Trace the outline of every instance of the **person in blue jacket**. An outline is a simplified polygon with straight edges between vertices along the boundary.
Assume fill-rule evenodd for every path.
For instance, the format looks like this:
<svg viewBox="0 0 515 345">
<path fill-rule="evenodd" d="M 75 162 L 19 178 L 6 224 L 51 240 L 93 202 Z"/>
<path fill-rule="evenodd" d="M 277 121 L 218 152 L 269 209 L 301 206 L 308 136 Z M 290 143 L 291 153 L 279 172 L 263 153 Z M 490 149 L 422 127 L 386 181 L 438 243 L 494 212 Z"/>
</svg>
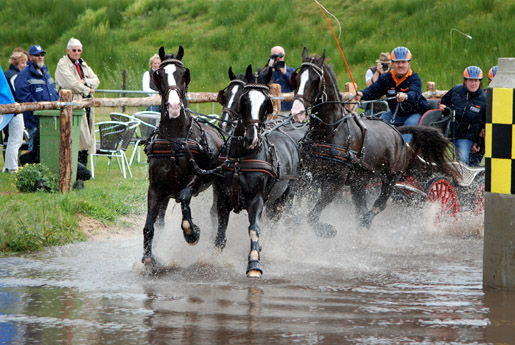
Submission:
<svg viewBox="0 0 515 345">
<path fill-rule="evenodd" d="M 468 66 L 463 73 L 464 82 L 455 86 L 442 97 L 440 107 L 445 113 L 447 108 L 454 110 L 454 123 L 451 122 L 451 137 L 457 151 L 457 159 L 469 165 L 470 164 L 469 155 L 480 151 L 483 142 L 486 117 L 486 95 L 481 85 L 483 74 L 482 70 L 476 66 Z"/>
<path fill-rule="evenodd" d="M 401 46 L 396 48 L 391 52 L 392 68 L 388 73 L 381 74 L 376 82 L 365 89 L 357 92 L 356 99 L 373 100 L 386 95 L 390 110 L 380 115 L 383 120 L 396 126 L 409 125 L 417 126 L 422 115 L 429 107 L 426 99 L 422 94 L 422 81 L 418 74 L 411 69 L 411 63 L 412 55 L 408 48 Z M 404 134 L 403 136 L 408 144 L 411 140 L 412 134 Z"/>
<path fill-rule="evenodd" d="M 285 64 L 285 51 L 283 47 L 279 46 L 274 46 L 271 50 L 271 54 L 265 67 L 265 73 L 267 68 L 271 68 L 273 72 L 271 79 L 271 83 L 275 83 L 281 85 L 281 93 L 288 93 L 293 91 L 290 82 L 291 76 L 295 69 Z M 281 102 L 281 110 L 284 114 L 289 113 L 292 107 L 293 102 Z"/>
<path fill-rule="evenodd" d="M 60 98 L 56 90 L 54 80 L 50 75 L 47 67 L 45 64 L 45 56 L 46 52 L 40 45 L 33 45 L 29 50 L 29 60 L 26 67 L 19 73 L 15 81 L 15 91 L 17 101 L 21 103 L 29 102 L 52 101 L 56 101 Z M 29 144 L 28 150 L 34 153 L 33 157 L 35 162 L 39 162 L 39 121 L 32 111 L 23 112 L 25 126 L 29 134 Z"/>
</svg>

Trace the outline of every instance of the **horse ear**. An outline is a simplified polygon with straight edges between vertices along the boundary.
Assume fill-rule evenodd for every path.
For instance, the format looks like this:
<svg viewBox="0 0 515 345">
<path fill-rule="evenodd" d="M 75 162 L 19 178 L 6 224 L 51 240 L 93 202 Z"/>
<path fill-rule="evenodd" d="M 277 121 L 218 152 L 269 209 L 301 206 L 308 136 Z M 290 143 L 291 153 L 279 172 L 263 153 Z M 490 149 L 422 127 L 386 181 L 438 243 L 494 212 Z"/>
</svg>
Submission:
<svg viewBox="0 0 515 345">
<path fill-rule="evenodd" d="M 183 76 L 185 85 L 188 86 L 190 82 L 190 72 L 189 68 L 185 68 L 184 74 Z"/>
<path fill-rule="evenodd" d="M 293 72 L 292 73 L 290 79 L 290 85 L 292 89 L 296 89 L 297 87 L 297 82 L 296 78 L 297 76 L 297 72 L 295 71 Z"/>
<path fill-rule="evenodd" d="M 225 106 L 224 90 L 220 90 L 218 93 L 217 98 L 217 102 L 223 106 L 224 104 Z"/>
<path fill-rule="evenodd" d="M 308 58 L 309 57 L 307 48 L 305 46 L 302 53 L 302 57 L 303 61 L 306 61 Z"/>
<path fill-rule="evenodd" d="M 271 68 L 267 68 L 265 74 L 263 75 L 262 76 L 264 80 L 263 84 L 269 84 L 271 80 L 273 71 L 272 70 Z"/>
<path fill-rule="evenodd" d="M 162 92 L 161 85 L 159 82 L 159 70 L 157 70 L 153 72 L 152 75 L 154 85 L 157 86 L 158 90 L 161 92 Z"/>
<path fill-rule="evenodd" d="M 181 60 L 182 60 L 182 59 L 184 55 L 184 50 L 182 46 L 179 46 L 179 49 L 177 54 L 176 59 Z"/>
<path fill-rule="evenodd" d="M 159 56 L 162 62 L 163 61 L 165 60 L 165 51 L 164 46 L 161 46 L 159 49 Z"/>
<path fill-rule="evenodd" d="M 320 59 L 322 63 L 322 66 L 325 60 L 325 48 Z"/>
<path fill-rule="evenodd" d="M 236 75 L 234 74 L 232 70 L 232 65 L 230 68 L 229 66 L 228 75 L 229 73 L 229 78 L 231 81 L 235 79 L 236 79 Z"/>
<path fill-rule="evenodd" d="M 248 65 L 247 69 L 246 70 L 245 76 L 246 80 L 247 83 L 251 83 L 253 79 L 252 66 L 253 65 Z"/>
</svg>

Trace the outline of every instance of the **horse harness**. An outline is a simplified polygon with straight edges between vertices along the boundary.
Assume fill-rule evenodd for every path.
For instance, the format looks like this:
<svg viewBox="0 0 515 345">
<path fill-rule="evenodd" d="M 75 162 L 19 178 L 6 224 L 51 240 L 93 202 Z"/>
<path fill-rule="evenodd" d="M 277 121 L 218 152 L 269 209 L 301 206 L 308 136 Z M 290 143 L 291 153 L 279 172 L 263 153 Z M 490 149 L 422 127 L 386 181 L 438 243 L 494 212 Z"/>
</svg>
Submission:
<svg viewBox="0 0 515 345">
<path fill-rule="evenodd" d="M 346 115 L 334 123 L 326 123 L 314 114 L 310 114 L 311 117 L 328 126 L 336 126 L 329 138 L 330 141 L 336 135 L 341 123 L 346 124 L 348 133 L 346 146 L 342 146 L 326 142 L 315 142 L 308 137 L 304 138 L 301 145 L 304 151 L 308 151 L 310 157 L 312 157 L 339 163 L 352 167 L 357 164 L 373 172 L 375 171 L 371 166 L 364 161 L 365 153 L 365 140 L 368 129 L 360 117 L 354 111 L 350 115 Z M 320 98 L 322 104 L 326 103 L 327 95 L 325 89 L 324 69 L 312 62 L 303 62 L 301 67 L 306 66 L 310 68 L 317 74 L 320 79 L 318 90 L 320 94 L 315 100 Z M 353 119 L 362 132 L 362 140 L 360 152 L 350 150 L 351 139 L 349 123 L 349 119 Z M 306 100 L 303 94 L 297 94 L 294 99 L 298 100 L 305 104 Z M 349 112 L 340 101 L 338 102 L 343 113 Z M 339 98 L 339 93 L 335 85 L 335 95 Z"/>
</svg>

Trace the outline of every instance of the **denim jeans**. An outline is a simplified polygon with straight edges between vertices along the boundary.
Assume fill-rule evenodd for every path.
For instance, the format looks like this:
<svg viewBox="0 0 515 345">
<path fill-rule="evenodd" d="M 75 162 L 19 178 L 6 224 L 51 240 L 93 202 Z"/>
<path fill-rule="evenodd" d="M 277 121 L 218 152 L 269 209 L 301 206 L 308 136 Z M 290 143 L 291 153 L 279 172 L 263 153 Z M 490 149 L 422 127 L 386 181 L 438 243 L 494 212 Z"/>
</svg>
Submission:
<svg viewBox="0 0 515 345">
<path fill-rule="evenodd" d="M 470 164 L 469 159 L 470 151 L 473 145 L 473 141 L 466 139 L 458 139 L 454 140 L 454 145 L 456 149 L 457 159 L 460 161 L 464 162 L 468 165 Z"/>
<path fill-rule="evenodd" d="M 400 126 L 417 126 L 422 116 L 423 115 L 415 113 L 405 117 L 396 116 L 393 125 L 397 127 Z M 381 115 L 381 119 L 390 124 L 392 124 L 393 115 L 394 114 L 390 111 Z M 403 134 L 404 139 L 408 143 L 410 143 L 412 136 L 412 134 Z"/>
<path fill-rule="evenodd" d="M 33 148 L 34 142 L 34 135 L 36 132 L 38 128 L 36 127 L 28 129 L 27 129 L 29 136 L 28 151 L 32 152 L 34 147 Z"/>
</svg>

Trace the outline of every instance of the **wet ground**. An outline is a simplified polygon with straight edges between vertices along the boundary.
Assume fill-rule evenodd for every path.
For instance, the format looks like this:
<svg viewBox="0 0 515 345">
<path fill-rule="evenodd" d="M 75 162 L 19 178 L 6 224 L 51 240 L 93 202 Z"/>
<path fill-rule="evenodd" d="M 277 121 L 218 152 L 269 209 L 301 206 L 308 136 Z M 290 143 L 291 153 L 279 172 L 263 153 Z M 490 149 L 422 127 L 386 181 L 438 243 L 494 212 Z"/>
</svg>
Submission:
<svg viewBox="0 0 515 345">
<path fill-rule="evenodd" d="M 482 253 L 481 218 L 463 217 L 457 225 L 434 228 L 429 212 L 419 213 L 392 206 L 375 220 L 370 231 L 357 227 L 352 209 L 345 203 L 337 203 L 324 212 L 323 218 L 339 229 L 335 239 L 316 238 L 301 216 L 275 224 L 264 222 L 261 238 L 264 275 L 261 279 L 245 278 L 246 261 L 249 248 L 246 214 L 231 214 L 227 247 L 221 254 L 212 247 L 213 232 L 205 206 L 209 197 L 204 194 L 193 205 L 194 218 L 203 230 L 199 244 L 193 248 L 186 244 L 179 228 L 179 207 L 170 208 L 167 217 L 168 227 L 156 234 L 155 252 L 164 268 L 157 276 L 147 276 L 141 263 L 142 239 L 140 227 L 121 236 L 97 239 L 26 255 L 0 256 L 0 344 L 370 344 L 458 344 L 515 343 L 515 292 L 491 290 L 482 286 Z"/>
</svg>

